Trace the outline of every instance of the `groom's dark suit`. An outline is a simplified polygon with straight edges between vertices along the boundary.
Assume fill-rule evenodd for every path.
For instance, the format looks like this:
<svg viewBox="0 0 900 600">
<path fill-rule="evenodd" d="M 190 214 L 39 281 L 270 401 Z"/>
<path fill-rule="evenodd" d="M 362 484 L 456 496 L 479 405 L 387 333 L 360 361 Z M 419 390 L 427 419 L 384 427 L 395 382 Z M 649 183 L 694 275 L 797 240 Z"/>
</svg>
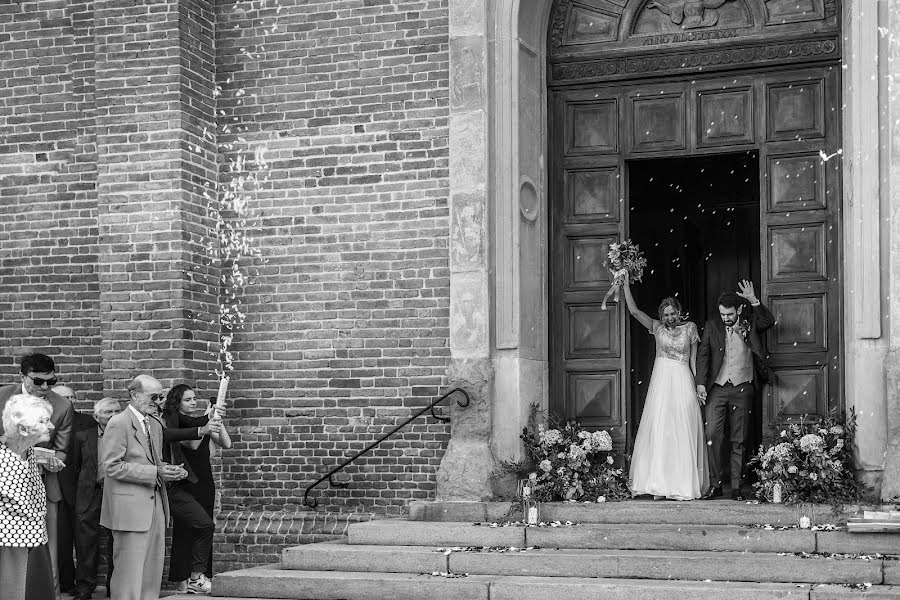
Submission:
<svg viewBox="0 0 900 600">
<path fill-rule="evenodd" d="M 744 338 L 736 328 L 729 334 L 721 318 L 707 320 L 697 355 L 696 385 L 705 385 L 708 394 L 705 415 L 707 440 L 709 444 L 710 485 L 717 488 L 722 486 L 722 462 L 725 422 L 729 420 L 731 449 L 731 483 L 733 492 L 740 489 L 744 457 L 744 449 L 749 421 L 748 414 L 751 410 L 756 393 L 769 380 L 769 371 L 763 333 L 774 325 L 776 319 L 765 306 L 760 303 L 755 306 L 745 305 L 736 322 L 748 321 L 749 330 Z M 729 369 L 747 374 L 742 381 L 729 381 Z M 739 356 L 726 364 L 726 349 L 732 347 Z M 740 360 L 749 360 L 751 364 L 741 369 Z"/>
</svg>

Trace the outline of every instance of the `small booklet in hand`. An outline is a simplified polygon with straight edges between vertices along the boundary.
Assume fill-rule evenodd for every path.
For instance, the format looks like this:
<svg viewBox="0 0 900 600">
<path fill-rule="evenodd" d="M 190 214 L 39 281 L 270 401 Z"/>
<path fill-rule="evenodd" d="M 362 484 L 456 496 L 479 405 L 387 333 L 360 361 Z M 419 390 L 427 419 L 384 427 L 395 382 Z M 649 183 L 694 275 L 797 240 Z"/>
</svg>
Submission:
<svg viewBox="0 0 900 600">
<path fill-rule="evenodd" d="M 44 465 L 50 464 L 52 458 L 56 457 L 56 451 L 46 448 L 35 446 L 33 450 L 37 463 Z"/>
</svg>

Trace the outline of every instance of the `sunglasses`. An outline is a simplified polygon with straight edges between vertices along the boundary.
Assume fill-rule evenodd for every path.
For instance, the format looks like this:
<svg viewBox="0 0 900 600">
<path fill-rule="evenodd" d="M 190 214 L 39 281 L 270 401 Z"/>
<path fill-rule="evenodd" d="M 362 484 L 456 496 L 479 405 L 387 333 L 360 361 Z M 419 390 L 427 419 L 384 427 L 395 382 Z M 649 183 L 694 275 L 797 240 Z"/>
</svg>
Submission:
<svg viewBox="0 0 900 600">
<path fill-rule="evenodd" d="M 26 375 L 30 379 L 31 379 L 34 385 L 38 387 L 43 387 L 44 385 L 53 386 L 58 383 L 58 379 L 55 377 L 48 379 L 43 379 Z"/>
<path fill-rule="evenodd" d="M 152 402 L 157 403 L 164 397 L 162 394 L 148 394 L 149 399 L 150 398 Z"/>
</svg>

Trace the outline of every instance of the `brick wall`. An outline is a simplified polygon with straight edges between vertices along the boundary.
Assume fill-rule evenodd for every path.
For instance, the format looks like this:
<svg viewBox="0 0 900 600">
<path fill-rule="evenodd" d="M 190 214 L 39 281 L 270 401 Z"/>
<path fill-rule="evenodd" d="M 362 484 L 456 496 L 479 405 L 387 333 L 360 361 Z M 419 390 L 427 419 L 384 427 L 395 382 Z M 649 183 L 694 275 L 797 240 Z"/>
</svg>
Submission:
<svg viewBox="0 0 900 600">
<path fill-rule="evenodd" d="M 4 349 L 0 353 L 0 384 L 17 380 L 19 354 L 29 351 L 43 351 L 55 357 L 61 376 L 79 390 L 97 395 L 103 387 L 100 362 L 96 153 L 94 126 L 94 52 L 92 3 L 69 0 L 0 3 L 0 337 Z"/>
<path fill-rule="evenodd" d="M 222 89 L 218 110 L 232 129 L 218 141 L 235 151 L 263 146 L 270 163 L 267 181 L 258 192 L 256 240 L 268 258 L 247 298 L 247 325 L 236 339 L 235 407 L 240 409 L 240 431 L 233 451 L 225 456 L 223 507 L 256 506 L 271 510 L 299 502 L 306 483 L 404 418 L 439 392 L 449 359 L 448 184 L 448 30 L 446 1 L 353 1 L 263 0 L 217 3 L 217 79 Z M 317 493 L 323 504 L 338 509 L 398 512 L 409 499 L 432 497 L 435 472 L 448 439 L 447 426 L 422 419 L 353 469 L 351 486 Z"/>
<path fill-rule="evenodd" d="M 206 205 L 214 182 L 229 184 L 229 159 L 261 149 L 270 163 L 255 197 L 254 242 L 267 257 L 245 299 L 246 325 L 237 335 L 229 421 L 236 444 L 223 458 L 222 505 L 226 510 L 295 511 L 307 483 L 429 401 L 443 387 L 448 359 L 448 53 L 446 1 L 183 0 L 91 1 L 38 0 L 0 4 L 0 251 L 0 379 L 12 380 L 20 353 L 39 349 L 57 358 L 61 377 L 82 395 L 84 410 L 106 391 L 124 399 L 122 383 L 139 371 L 153 372 L 166 383 L 191 380 L 205 396 L 216 391 L 212 376 L 217 272 L 207 262 L 202 244 L 211 223 Z M 351 487 L 317 493 L 324 506 L 349 511 L 398 513 L 408 500 L 433 495 L 434 475 L 449 436 L 448 426 L 422 418 L 353 469 Z"/>
</svg>

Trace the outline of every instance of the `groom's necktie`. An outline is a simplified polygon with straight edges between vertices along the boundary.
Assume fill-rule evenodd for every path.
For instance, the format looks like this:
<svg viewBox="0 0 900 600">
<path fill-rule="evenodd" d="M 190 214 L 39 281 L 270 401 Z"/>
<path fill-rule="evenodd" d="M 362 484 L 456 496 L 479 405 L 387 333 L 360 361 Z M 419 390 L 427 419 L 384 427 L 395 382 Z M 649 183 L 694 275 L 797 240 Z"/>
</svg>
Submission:
<svg viewBox="0 0 900 600">
<path fill-rule="evenodd" d="M 733 327 L 731 326 L 726 326 L 726 331 L 728 336 L 730 337 L 733 332 Z"/>
</svg>

